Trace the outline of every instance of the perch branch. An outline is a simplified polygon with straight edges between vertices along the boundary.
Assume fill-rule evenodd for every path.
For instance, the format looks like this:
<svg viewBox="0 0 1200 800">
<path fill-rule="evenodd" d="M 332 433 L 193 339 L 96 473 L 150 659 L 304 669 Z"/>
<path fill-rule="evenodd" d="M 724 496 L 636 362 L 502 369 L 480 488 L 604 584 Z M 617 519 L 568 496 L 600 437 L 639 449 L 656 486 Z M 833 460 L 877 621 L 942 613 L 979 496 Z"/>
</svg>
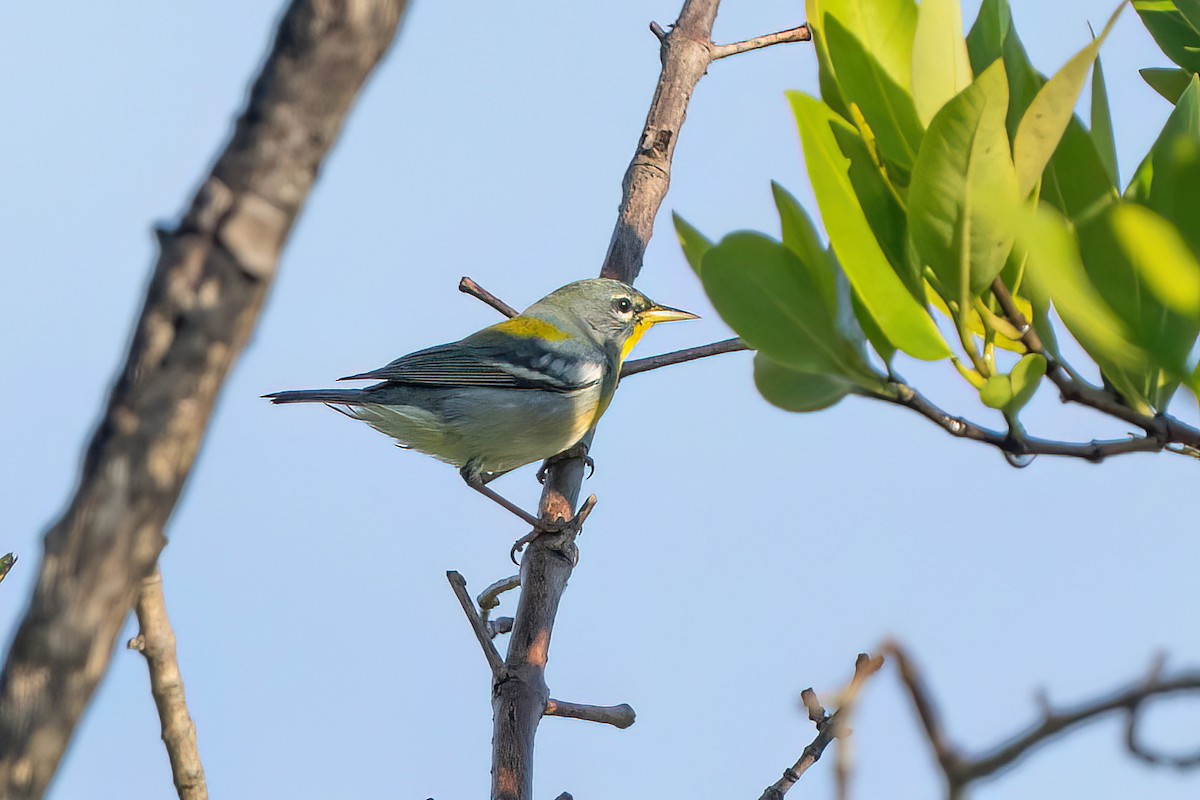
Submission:
<svg viewBox="0 0 1200 800">
<path fill-rule="evenodd" d="M 176 640 L 166 609 L 161 574 L 157 568 L 142 582 L 135 605 L 140 634 L 128 642 L 128 648 L 143 653 L 148 667 L 152 694 L 160 718 L 161 736 L 167 751 L 173 779 L 180 800 L 207 800 L 208 796 L 203 768 L 198 749 L 196 729 L 187 707 L 183 681 L 177 659 Z"/>
<path fill-rule="evenodd" d="M 460 278 L 459 290 L 482 301 L 509 318 L 517 316 L 519 312 L 481 286 L 469 277 Z"/>
<path fill-rule="evenodd" d="M 730 44 L 712 46 L 712 60 L 716 60 L 758 49 L 780 44 L 810 41 L 812 37 L 810 29 L 806 24 L 794 28 L 773 33 Z"/>
<path fill-rule="evenodd" d="M 570 718 L 610 725 L 622 729 L 630 727 L 635 721 L 636 716 L 632 707 L 627 704 L 622 704 L 614 706 L 599 706 L 580 704 L 551 699 L 547 703 L 545 715 Z"/>
<path fill-rule="evenodd" d="M 63 515 L 44 535 L 44 556 L 33 597 L 13 640 L 0 679 L 0 797 L 16 800 L 43 796 L 79 719 L 110 662 L 119 631 L 143 579 L 150 574 L 165 543 L 164 529 L 191 469 L 222 383 L 252 332 L 287 237 L 361 87 L 392 42 L 406 4 L 403 0 L 348 0 L 339 3 L 293 0 L 280 18 L 273 44 L 230 139 L 176 229 L 159 231 L 160 252 L 125 361 L 84 458 L 77 487 Z"/>
<path fill-rule="evenodd" d="M 866 680 L 876 673 L 883 666 L 884 660 L 881 656 L 871 657 L 862 652 L 856 659 L 854 675 L 846 688 L 840 695 L 841 707 L 831 715 L 821 704 L 812 688 L 803 690 L 801 697 L 809 718 L 817 727 L 817 737 L 805 747 L 796 763 L 784 771 L 782 777 L 761 794 L 759 800 L 781 800 L 791 787 L 803 776 L 805 772 L 821 758 L 827 748 L 835 739 L 849 735 L 848 721 L 851 716 L 854 703 Z"/>
</svg>

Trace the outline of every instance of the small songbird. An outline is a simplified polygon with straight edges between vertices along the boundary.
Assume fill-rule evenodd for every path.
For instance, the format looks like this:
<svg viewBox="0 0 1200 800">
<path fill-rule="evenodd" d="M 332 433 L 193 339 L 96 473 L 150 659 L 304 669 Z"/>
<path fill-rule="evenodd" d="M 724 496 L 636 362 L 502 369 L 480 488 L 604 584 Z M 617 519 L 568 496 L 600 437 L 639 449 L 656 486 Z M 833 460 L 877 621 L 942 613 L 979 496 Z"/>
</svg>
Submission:
<svg viewBox="0 0 1200 800">
<path fill-rule="evenodd" d="M 339 379 L 379 381 L 365 388 L 286 391 L 264 395 L 275 403 L 324 403 L 392 437 L 400 444 L 456 466 L 467 484 L 543 531 L 547 525 L 485 486 L 488 481 L 513 469 L 572 450 L 592 430 L 613 399 L 623 361 L 646 330 L 658 323 L 698 318 L 694 314 L 657 304 L 626 283 L 603 278 L 578 281 L 559 288 L 515 317 L 483 329 L 463 339 L 408 354 L 379 369 Z"/>
</svg>

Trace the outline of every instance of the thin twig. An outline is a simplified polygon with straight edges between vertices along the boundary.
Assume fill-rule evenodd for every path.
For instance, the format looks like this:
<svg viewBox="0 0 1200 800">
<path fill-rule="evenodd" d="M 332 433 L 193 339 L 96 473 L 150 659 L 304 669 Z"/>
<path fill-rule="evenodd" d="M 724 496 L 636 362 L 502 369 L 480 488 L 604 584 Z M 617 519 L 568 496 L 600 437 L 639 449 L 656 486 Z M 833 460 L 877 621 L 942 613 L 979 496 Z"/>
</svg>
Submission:
<svg viewBox="0 0 1200 800">
<path fill-rule="evenodd" d="M 467 591 L 465 578 L 459 572 L 451 570 L 446 573 L 447 578 L 464 611 L 482 649 L 489 666 L 494 676 L 499 676 L 504 667 L 504 662 L 494 645 L 492 639 L 484 622 L 477 611 Z"/>
<path fill-rule="evenodd" d="M 635 721 L 636 715 L 632 707 L 627 704 L 621 704 L 614 706 L 598 706 L 573 703 L 551 699 L 547 703 L 544 713 L 548 716 L 553 716 L 577 719 L 603 724 L 607 724 L 622 729 L 630 727 Z"/>
<path fill-rule="evenodd" d="M 663 367 L 720 354 L 743 351 L 751 349 L 744 342 L 737 338 L 733 338 L 699 346 L 625 362 L 621 371 L 622 378 Z"/>
<path fill-rule="evenodd" d="M 477 298 L 506 316 L 510 318 L 520 315 L 518 311 L 481 286 L 469 277 L 464 276 L 460 280 L 459 291 Z"/>
<path fill-rule="evenodd" d="M 142 653 L 148 666 L 151 690 L 160 720 L 161 736 L 167 751 L 173 779 L 180 800 L 208 800 L 204 771 L 198 749 L 196 729 L 187 707 L 183 682 L 177 659 L 176 639 L 167 614 L 160 571 L 156 568 L 152 574 L 142 582 L 135 605 L 140 634 L 128 643 L 128 647 Z"/>
<path fill-rule="evenodd" d="M 871 657 L 862 652 L 856 659 L 854 675 L 849 684 L 840 694 L 841 707 L 830 715 L 820 703 L 811 687 L 801 693 L 801 699 L 810 720 L 816 725 L 818 733 L 815 739 L 805 747 L 796 763 L 784 771 L 782 777 L 775 783 L 765 789 L 758 800 L 781 800 L 788 791 L 823 754 L 829 745 L 836 739 L 849 735 L 848 721 L 852 713 L 853 706 L 866 680 L 879 671 L 885 662 L 882 656 Z"/>
<path fill-rule="evenodd" d="M 1031 351 L 1043 355 L 1047 360 L 1047 376 L 1057 387 L 1064 402 L 1071 402 L 1090 407 L 1143 429 L 1147 434 L 1147 438 L 1161 441 L 1164 450 L 1168 444 L 1182 445 L 1188 449 L 1187 456 L 1200 450 L 1200 429 L 1192 427 L 1172 416 L 1164 413 L 1148 416 L 1128 406 L 1112 393 L 1090 384 L 1074 375 L 1045 350 L 1044 344 L 1034 326 L 1027 320 L 1017 306 L 1010 291 L 1000 278 L 993 280 L 991 289 L 1010 323 L 1023 332 L 1022 340 Z M 1169 448 L 1173 452 L 1179 452 L 1178 448 Z"/>
<path fill-rule="evenodd" d="M 809 27 L 805 24 L 794 28 L 773 33 L 730 44 L 712 46 L 712 60 L 716 60 L 742 53 L 779 44 L 802 42 L 811 40 L 812 36 Z"/>
<path fill-rule="evenodd" d="M 911 409 L 930 420 L 954 436 L 990 445 L 1011 456 L 1025 456 L 1046 455 L 1077 458 L 1097 463 L 1109 457 L 1137 452 L 1157 452 L 1166 449 L 1166 443 L 1152 437 L 1131 436 L 1127 438 L 1076 443 L 1023 436 L 1017 438 L 1010 433 L 990 429 L 944 411 L 911 386 L 898 381 L 890 381 L 887 392 L 879 393 L 871 392 L 869 396 Z M 1025 465 L 1020 461 L 1010 461 L 1015 465 Z"/>
<path fill-rule="evenodd" d="M 480 612 L 481 619 L 487 630 L 489 638 L 493 638 L 499 633 L 508 631 L 501 631 L 499 626 L 490 620 L 490 612 L 499 606 L 499 595 L 517 588 L 520 584 L 520 575 L 518 574 L 495 582 L 484 589 L 476 599 Z M 508 622 L 508 630 L 511 630 L 511 618 Z"/>
</svg>

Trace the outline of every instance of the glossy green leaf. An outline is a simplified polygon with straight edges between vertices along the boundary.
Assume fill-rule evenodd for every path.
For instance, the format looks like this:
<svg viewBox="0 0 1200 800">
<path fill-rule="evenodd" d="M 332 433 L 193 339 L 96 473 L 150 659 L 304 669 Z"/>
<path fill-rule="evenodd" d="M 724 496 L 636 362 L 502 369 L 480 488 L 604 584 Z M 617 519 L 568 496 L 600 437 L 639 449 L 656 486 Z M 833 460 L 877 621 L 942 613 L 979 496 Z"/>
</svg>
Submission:
<svg viewBox="0 0 1200 800">
<path fill-rule="evenodd" d="M 909 222 L 912 239 L 919 254 L 938 277 L 950 298 L 966 309 L 970 297 L 979 295 L 1002 270 L 1012 245 L 1020 202 L 1005 126 L 1008 92 L 1003 62 L 998 60 L 939 112 L 930 125 L 917 160 L 909 193 Z"/>
<path fill-rule="evenodd" d="M 818 68 L 818 81 L 822 98 L 834 111 L 844 118 L 849 119 L 849 111 L 834 71 L 824 30 L 824 2 L 820 0 L 806 0 L 806 12 L 813 46 L 817 56 Z"/>
<path fill-rule="evenodd" d="M 1173 104 L 1177 103 L 1179 98 L 1187 87 L 1193 74 L 1181 68 L 1144 68 L 1139 70 L 1139 73 L 1146 83 L 1168 101 Z"/>
<path fill-rule="evenodd" d="M 1028 197 L 1038 182 L 1058 145 L 1073 115 L 1073 110 L 1081 92 L 1091 66 L 1125 4 L 1123 1 L 1110 18 L 1101 34 L 1067 62 L 1038 92 L 1021 121 L 1013 145 L 1013 155 L 1022 197 Z"/>
<path fill-rule="evenodd" d="M 1104 166 L 1111 184 L 1115 187 L 1119 185 L 1119 179 L 1116 148 L 1111 111 L 1101 58 L 1097 56 L 1094 64 L 1092 81 L 1090 122 L 1091 126 L 1091 135 L 1097 152 Z"/>
<path fill-rule="evenodd" d="M 1040 321 L 1039 330 L 1047 329 L 1044 310 L 1051 301 L 1067 328 L 1131 405 L 1143 411 L 1151 411 L 1142 380 L 1135 377 L 1147 375 L 1151 370 L 1148 355 L 1133 342 L 1133 330 L 1108 304 L 1094 285 L 1082 262 L 1079 244 L 1072 229 L 1058 212 L 1043 206 L 1039 210 L 1027 212 L 1018 228 L 1017 248 L 1026 261 L 1026 287 Z"/>
<path fill-rule="evenodd" d="M 738 232 L 725 237 L 705 254 L 701 274 L 705 290 L 719 314 L 748 344 L 781 364 L 802 372 L 856 377 L 870 374 L 859 353 L 839 332 L 835 318 L 823 303 L 819 287 L 793 253 L 781 244 L 758 233 Z"/>
<path fill-rule="evenodd" d="M 795 371 L 774 361 L 762 353 L 757 353 L 754 358 L 754 381 L 761 395 L 772 404 L 790 412 L 811 412 L 831 407 L 852 391 L 853 384 L 841 378 Z"/>
<path fill-rule="evenodd" d="M 1009 376 L 1011 385 L 1012 397 L 1010 401 L 1003 409 L 1013 415 L 1020 411 L 1032 398 L 1040 386 L 1047 369 L 1047 361 L 1041 354 L 1032 353 L 1023 357 L 1014 368 Z"/>
<path fill-rule="evenodd" d="M 1021 119 L 1044 82 L 1043 78 L 1034 69 L 1012 23 L 1010 7 L 1007 0 L 984 0 L 976 19 L 967 37 L 968 52 L 973 70 L 976 75 L 980 74 L 996 60 L 1003 57 L 1009 85 L 1010 98 L 1007 125 L 1010 142 L 1015 136 Z"/>
<path fill-rule="evenodd" d="M 1044 173 L 1039 199 L 1061 211 L 1073 222 L 1080 222 L 1100 212 L 1104 207 L 1118 199 L 1118 194 L 1110 179 L 1094 140 L 1076 114 L 1070 120 L 1061 140 Z"/>
<path fill-rule="evenodd" d="M 852 314 L 864 335 L 875 351 L 885 363 L 890 365 L 896 353 L 897 349 L 878 325 L 856 291 L 851 287 L 849 287 Z"/>
<path fill-rule="evenodd" d="M 677 236 L 686 259 L 689 264 L 698 277 L 700 276 L 701 263 L 704 255 L 713 243 L 677 213 L 673 213 L 672 216 Z"/>
<path fill-rule="evenodd" d="M 1200 71 L 1200 24 L 1193 24 L 1181 10 L 1176 0 L 1133 0 L 1133 6 L 1147 29 L 1163 51 L 1173 62 L 1193 73 Z"/>
<path fill-rule="evenodd" d="M 836 282 L 837 267 L 820 241 L 816 228 L 807 213 L 794 197 L 777 183 L 772 182 L 772 190 L 781 223 L 782 242 L 798 259 L 818 289 L 825 307 L 836 316 L 838 306 Z"/>
<path fill-rule="evenodd" d="M 8 553 L 0 557 L 0 582 L 2 582 L 18 559 L 13 553 Z"/>
<path fill-rule="evenodd" d="M 955 96 L 971 83 L 973 76 L 965 39 L 959 0 L 921 0 L 913 43 L 912 90 L 914 103 L 921 123 L 927 127 L 937 112 Z"/>
<path fill-rule="evenodd" d="M 1178 146 L 1174 143 L 1181 140 L 1192 141 L 1200 140 L 1200 77 L 1194 75 L 1182 94 L 1151 149 L 1138 168 L 1126 189 L 1125 197 L 1149 203 L 1156 177 L 1157 167 L 1161 166 L 1168 171 L 1177 165 L 1167 165 L 1163 160 L 1169 156 L 1173 157 Z M 1169 177 L 1163 177 L 1168 183 L 1175 184 Z"/>
<path fill-rule="evenodd" d="M 830 18 L 837 20 L 843 29 L 851 34 L 874 56 L 884 75 L 906 92 L 910 92 L 913 41 L 917 19 L 917 6 L 914 0 L 807 0 L 807 20 L 821 31 L 828 27 Z"/>
<path fill-rule="evenodd" d="M 880 330 L 894 346 L 919 359 L 936 360 L 947 357 L 949 350 L 925 308 L 911 294 L 903 281 L 892 268 L 873 233 L 856 196 L 849 176 L 850 164 L 839 148 L 833 129 L 854 131 L 821 101 L 796 93 L 789 93 L 802 141 L 808 171 L 832 247 L 842 268 L 863 306 Z"/>
<path fill-rule="evenodd" d="M 842 94 L 847 103 L 857 105 L 876 136 L 880 153 L 906 174 L 911 169 L 924 130 L 907 86 L 911 81 L 911 66 L 904 68 L 902 77 L 895 75 L 880 61 L 880 56 L 848 29 L 838 17 L 830 14 L 826 18 L 826 33 L 832 62 Z M 891 37 L 898 39 L 900 34 L 894 33 Z"/>
</svg>

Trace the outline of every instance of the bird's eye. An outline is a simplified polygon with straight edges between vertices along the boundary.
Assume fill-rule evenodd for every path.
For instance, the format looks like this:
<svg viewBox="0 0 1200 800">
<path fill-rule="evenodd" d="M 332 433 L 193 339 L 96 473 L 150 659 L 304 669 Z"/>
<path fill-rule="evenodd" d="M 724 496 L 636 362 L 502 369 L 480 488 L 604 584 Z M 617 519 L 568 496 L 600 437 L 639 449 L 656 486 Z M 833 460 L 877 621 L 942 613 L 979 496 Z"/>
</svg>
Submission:
<svg viewBox="0 0 1200 800">
<path fill-rule="evenodd" d="M 632 309 L 632 303 L 630 299 L 625 297 L 615 300 L 614 307 L 621 313 L 629 313 Z"/>
</svg>

